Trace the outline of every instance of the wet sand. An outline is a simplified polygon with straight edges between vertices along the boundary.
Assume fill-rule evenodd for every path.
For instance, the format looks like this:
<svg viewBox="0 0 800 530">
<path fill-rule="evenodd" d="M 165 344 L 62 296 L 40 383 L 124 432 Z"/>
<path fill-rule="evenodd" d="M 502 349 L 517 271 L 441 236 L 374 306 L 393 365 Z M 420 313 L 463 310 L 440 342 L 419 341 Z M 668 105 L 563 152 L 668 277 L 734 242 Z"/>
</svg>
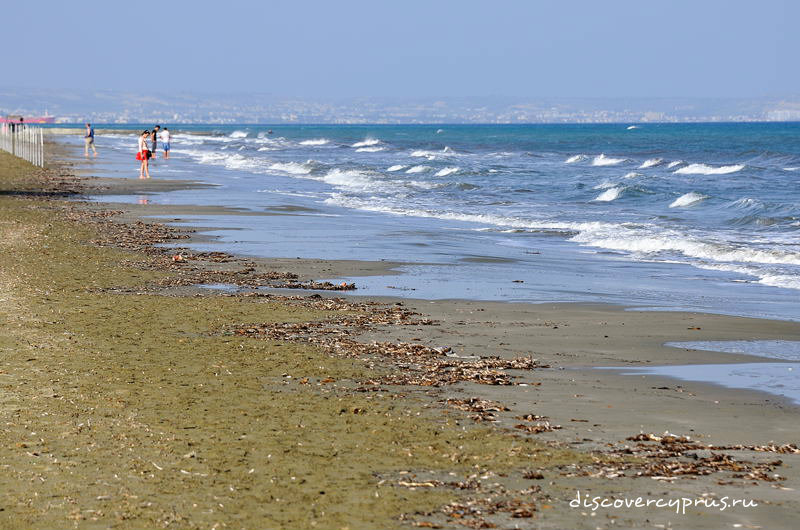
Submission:
<svg viewBox="0 0 800 530">
<path fill-rule="evenodd" d="M 613 366 L 642 366 L 713 363 L 773 362 L 761 357 L 677 349 L 662 345 L 671 341 L 780 339 L 800 341 L 800 323 L 681 312 L 632 312 L 616 306 L 576 304 L 517 304 L 447 300 L 443 301 L 379 299 L 386 304 L 402 304 L 440 323 L 434 326 L 386 326 L 367 332 L 359 340 L 398 341 L 450 348 L 457 356 L 496 355 L 506 358 L 530 354 L 549 368 L 518 374 L 528 386 L 496 386 L 460 383 L 437 394 L 440 399 L 474 397 L 500 402 L 512 410 L 495 413 L 495 426 L 513 431 L 520 415 L 537 414 L 562 428 L 535 434 L 536 439 L 583 452 L 601 451 L 641 432 L 659 434 L 667 431 L 713 445 L 796 443 L 800 436 L 797 405 L 770 394 L 652 376 L 630 376 L 595 368 Z M 713 475 L 655 481 L 649 477 L 626 479 L 544 473 L 552 501 L 534 519 L 512 521 L 524 528 L 573 528 L 669 526 L 676 528 L 717 528 L 734 527 L 792 528 L 800 512 L 796 491 L 800 484 L 797 471 L 799 454 L 762 454 L 747 457 L 784 460 L 778 471 L 786 479 L 778 483 L 722 479 Z M 590 510 L 568 507 L 577 489 L 614 497 L 703 495 L 744 497 L 761 501 L 758 509 L 694 510 L 684 516 L 665 509 Z M 386 274 L 401 263 L 305 260 L 289 258 L 251 259 L 257 271 L 290 270 L 304 279 L 351 277 L 367 274 Z M 181 215 L 214 213 L 214 209 L 141 205 L 115 205 L 106 207 L 125 210 L 121 222 L 148 215 L 168 215 L 177 221 Z M 151 183 L 132 178 L 115 184 L 114 194 L 138 193 Z M 191 293 L 213 296 L 212 290 L 192 288 Z M 437 524 L 455 524 L 438 516 L 429 518 Z M 169 186 L 189 185 L 172 181 Z M 466 428 L 471 421 L 460 420 Z M 190 236 L 203 238 L 202 232 Z"/>
</svg>

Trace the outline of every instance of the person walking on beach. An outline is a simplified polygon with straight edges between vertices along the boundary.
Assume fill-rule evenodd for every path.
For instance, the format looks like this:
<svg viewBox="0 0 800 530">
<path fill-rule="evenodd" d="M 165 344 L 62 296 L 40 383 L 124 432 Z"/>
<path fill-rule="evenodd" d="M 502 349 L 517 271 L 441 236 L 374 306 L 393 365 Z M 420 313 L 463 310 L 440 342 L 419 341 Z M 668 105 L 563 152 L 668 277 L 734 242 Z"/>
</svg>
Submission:
<svg viewBox="0 0 800 530">
<path fill-rule="evenodd" d="M 94 130 L 90 123 L 86 123 L 86 129 L 84 137 L 85 143 L 85 155 L 88 159 L 89 155 L 89 149 L 91 148 L 93 152 L 93 156 L 96 157 L 97 153 L 95 146 L 94 140 L 95 134 Z"/>
<path fill-rule="evenodd" d="M 170 142 L 170 133 L 167 127 L 164 128 L 161 134 L 162 142 L 164 153 L 164 158 L 169 160 Z"/>
<path fill-rule="evenodd" d="M 152 158 L 156 158 L 157 149 L 158 133 L 160 129 L 160 125 L 155 125 L 152 132 Z"/>
<path fill-rule="evenodd" d="M 136 157 L 136 159 L 141 161 L 140 173 L 139 178 L 150 178 L 149 171 L 149 160 L 151 157 L 151 152 L 148 145 L 148 139 L 150 136 L 150 131 L 146 130 L 143 131 L 138 140 L 138 151 Z"/>
</svg>

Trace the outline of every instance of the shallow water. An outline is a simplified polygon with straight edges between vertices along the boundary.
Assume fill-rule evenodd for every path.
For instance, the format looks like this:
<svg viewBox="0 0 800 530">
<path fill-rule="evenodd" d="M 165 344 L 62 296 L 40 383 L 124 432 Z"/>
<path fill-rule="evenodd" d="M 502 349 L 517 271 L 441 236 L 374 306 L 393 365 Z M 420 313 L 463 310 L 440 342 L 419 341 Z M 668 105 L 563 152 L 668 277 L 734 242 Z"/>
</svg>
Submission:
<svg viewBox="0 0 800 530">
<path fill-rule="evenodd" d="M 745 363 L 741 364 L 720 364 L 667 366 L 640 368 L 621 371 L 625 375 L 650 375 L 671 377 L 686 381 L 691 381 L 715 384 L 731 388 L 755 390 L 781 396 L 800 404 L 800 363 Z"/>
<path fill-rule="evenodd" d="M 746 341 L 702 341 L 668 342 L 666 346 L 689 349 L 744 354 L 791 361 L 800 361 L 800 341 L 774 340 L 750 340 Z"/>
<path fill-rule="evenodd" d="M 732 388 L 756 390 L 785 397 L 800 405 L 800 363 L 792 362 L 777 363 L 705 364 L 648 367 L 627 369 L 619 369 L 623 375 L 651 375 L 671 377 L 686 381 L 710 383 Z M 789 361 L 800 361 L 800 341 L 770 340 L 751 340 L 749 341 L 701 341 L 667 342 L 666 346 L 704 351 L 712 351 L 745 354 Z M 698 358 L 702 360 L 702 353 L 698 353 Z"/>
<path fill-rule="evenodd" d="M 484 126 L 276 126 L 269 127 L 196 126 L 172 135 L 173 159 L 153 162 L 154 178 L 191 178 L 213 183 L 218 187 L 114 199 L 171 204 L 221 204 L 271 215 L 183 218 L 195 226 L 219 226 L 217 249 L 255 255 L 399 260 L 412 263 L 403 277 L 357 279 L 361 294 L 386 294 L 427 298 L 471 298 L 492 300 L 609 302 L 647 307 L 671 308 L 800 320 L 800 134 L 799 124 L 723 124 L 715 125 L 643 125 L 631 131 L 623 125 Z M 99 136 L 102 158 L 91 162 L 97 173 L 109 176 L 136 176 L 134 135 Z"/>
</svg>

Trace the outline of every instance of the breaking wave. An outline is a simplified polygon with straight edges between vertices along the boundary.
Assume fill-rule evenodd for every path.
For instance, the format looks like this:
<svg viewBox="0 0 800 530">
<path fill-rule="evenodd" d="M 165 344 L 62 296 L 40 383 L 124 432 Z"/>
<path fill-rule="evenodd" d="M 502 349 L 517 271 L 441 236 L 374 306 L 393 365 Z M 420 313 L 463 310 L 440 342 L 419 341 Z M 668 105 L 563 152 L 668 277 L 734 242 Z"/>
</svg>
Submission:
<svg viewBox="0 0 800 530">
<path fill-rule="evenodd" d="M 459 171 L 461 169 L 458 167 L 447 167 L 438 171 L 435 175 L 437 177 L 442 177 L 453 174 Z"/>
<path fill-rule="evenodd" d="M 455 153 L 452 149 L 446 146 L 443 150 L 439 151 L 423 150 L 415 150 L 410 153 L 410 156 L 415 157 L 424 157 L 430 160 L 432 160 L 437 157 L 442 156 L 451 155 Z"/>
<path fill-rule="evenodd" d="M 570 164 L 579 162 L 587 159 L 588 157 L 585 155 L 581 154 L 577 154 L 569 157 L 565 161 L 566 164 Z"/>
<path fill-rule="evenodd" d="M 661 158 L 653 158 L 645 161 L 639 166 L 640 169 L 644 169 L 657 166 L 662 164 L 665 160 Z"/>
<path fill-rule="evenodd" d="M 299 145 L 310 146 L 319 146 L 329 144 L 330 140 L 323 138 L 319 139 L 312 139 L 306 140 L 299 142 Z"/>
<path fill-rule="evenodd" d="M 369 146 L 365 147 L 361 147 L 356 149 L 356 152 L 379 152 L 385 150 L 385 147 L 379 146 Z"/>
<path fill-rule="evenodd" d="M 669 208 L 687 207 L 687 206 L 694 205 L 708 198 L 707 196 L 694 192 L 689 192 L 679 197 L 672 202 L 669 206 Z"/>
<path fill-rule="evenodd" d="M 391 172 L 393 172 L 401 170 L 407 167 L 406 165 L 392 165 L 394 166 L 390 166 L 386 171 Z"/>
<path fill-rule="evenodd" d="M 381 143 L 381 140 L 368 137 L 368 138 L 365 139 L 356 143 L 352 144 L 352 147 L 356 148 L 373 146 L 378 144 Z"/>
<path fill-rule="evenodd" d="M 246 138 L 248 136 L 248 132 L 244 131 L 237 130 L 230 133 L 229 138 L 238 139 L 242 138 Z"/>
<path fill-rule="evenodd" d="M 431 168 L 429 167 L 431 166 L 419 165 L 411 167 L 404 173 L 410 174 L 414 174 L 424 172 Z"/>
<path fill-rule="evenodd" d="M 314 162 L 310 160 L 305 163 L 292 162 L 282 163 L 274 163 L 269 166 L 269 169 L 295 175 L 305 175 L 310 173 L 314 168 Z"/>
<path fill-rule="evenodd" d="M 608 189 L 596 197 L 593 201 L 600 202 L 609 202 L 615 200 L 620 197 L 624 189 L 623 187 L 613 187 Z"/>
<path fill-rule="evenodd" d="M 626 159 L 608 157 L 603 154 L 596 156 L 592 161 L 592 166 L 603 166 L 616 165 L 626 161 Z"/>
<path fill-rule="evenodd" d="M 674 172 L 676 174 L 691 174 L 714 175 L 728 174 L 737 172 L 745 168 L 745 166 L 741 164 L 715 167 L 700 163 L 695 163 L 679 169 Z"/>
</svg>

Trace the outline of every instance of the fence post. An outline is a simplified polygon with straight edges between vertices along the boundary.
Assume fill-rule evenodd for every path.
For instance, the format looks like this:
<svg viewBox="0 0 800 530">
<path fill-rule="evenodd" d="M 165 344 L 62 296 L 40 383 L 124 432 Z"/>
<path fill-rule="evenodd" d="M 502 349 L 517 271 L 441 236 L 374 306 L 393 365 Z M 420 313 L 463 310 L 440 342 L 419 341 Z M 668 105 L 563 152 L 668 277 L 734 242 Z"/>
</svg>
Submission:
<svg viewBox="0 0 800 530">
<path fill-rule="evenodd" d="M 44 143 L 44 131 L 42 127 L 20 126 L 15 123 L 13 128 L 7 123 L 0 124 L 0 148 L 14 155 L 24 159 L 36 166 L 43 168 L 45 164 Z"/>
</svg>

